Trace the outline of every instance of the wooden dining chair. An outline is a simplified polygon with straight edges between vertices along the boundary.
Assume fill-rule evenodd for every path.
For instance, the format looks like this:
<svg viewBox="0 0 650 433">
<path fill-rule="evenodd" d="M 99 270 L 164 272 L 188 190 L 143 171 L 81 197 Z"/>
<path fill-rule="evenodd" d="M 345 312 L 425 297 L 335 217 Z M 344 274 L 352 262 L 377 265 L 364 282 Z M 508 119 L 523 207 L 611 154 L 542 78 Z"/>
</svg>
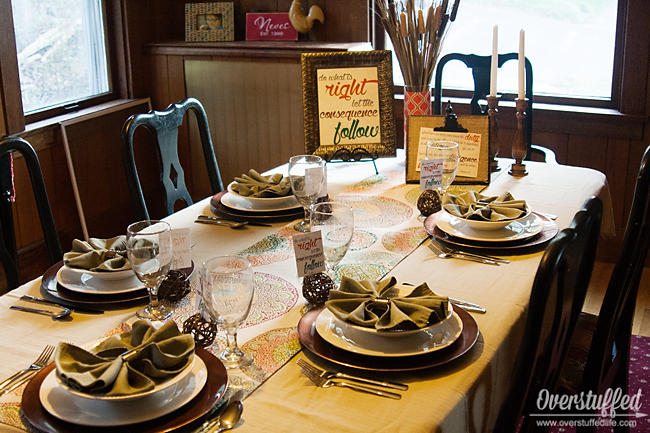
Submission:
<svg viewBox="0 0 650 433">
<path fill-rule="evenodd" d="M 575 216 L 570 226 L 559 233 L 547 246 L 536 273 L 531 293 L 521 342 L 510 379 L 510 387 L 497 419 L 494 432 L 504 433 L 515 432 L 521 421 L 520 432 L 541 431 L 547 430 L 535 424 L 538 420 L 548 420 L 548 408 L 538 409 L 536 403 L 540 390 L 554 393 L 564 359 L 584 301 L 594 265 L 603 211 L 603 203 L 599 198 L 593 197 L 586 201 L 583 207 Z"/>
<path fill-rule="evenodd" d="M 650 146 L 644 153 L 638 174 L 631 208 L 619 256 L 613 270 L 598 316 L 583 313 L 580 317 L 577 330 L 571 345 L 569 356 L 562 372 L 561 383 L 563 392 L 570 395 L 582 392 L 603 395 L 609 389 L 615 390 L 620 388 L 624 394 L 635 394 L 637 390 L 628 390 L 628 380 L 632 327 L 640 281 L 650 246 Z M 613 430 L 617 432 L 629 432 L 629 426 L 619 423 Z M 578 432 L 596 432 L 595 427 L 579 427 Z M 619 420 L 627 420 L 627 411 L 618 409 Z M 587 413 L 592 416 L 597 412 Z"/>
<path fill-rule="evenodd" d="M 193 202 L 185 182 L 185 175 L 179 159 L 178 146 L 178 131 L 188 110 L 195 114 L 211 187 L 213 194 L 219 193 L 224 189 L 214 150 L 206 113 L 200 102 L 194 98 L 188 98 L 178 103 L 170 105 L 165 111 L 157 111 L 153 110 L 147 113 L 133 115 L 126 122 L 122 131 L 122 154 L 129 190 L 137 218 L 141 220 L 150 219 L 135 161 L 134 152 L 134 133 L 139 126 L 143 126 L 152 133 L 157 144 L 157 156 L 160 163 L 160 179 L 165 189 L 164 202 L 165 216 L 171 215 L 174 211 L 174 207 L 177 201 L 183 200 L 189 207 Z"/>
<path fill-rule="evenodd" d="M 20 285 L 20 279 L 17 248 L 11 196 L 13 187 L 11 155 L 16 151 L 21 154 L 26 164 L 31 181 L 33 192 L 43 232 L 49 260 L 52 265 L 62 260 L 63 255 L 61 246 L 46 190 L 41 168 L 36 152 L 28 142 L 18 137 L 12 136 L 6 136 L 0 139 L 0 191 L 2 196 L 0 200 L 0 222 L 2 226 L 0 232 L 0 260 L 6 276 L 7 290 L 12 290 Z"/>
<path fill-rule="evenodd" d="M 471 54 L 450 53 L 442 57 L 437 64 L 435 75 L 435 79 L 433 110 L 434 114 L 438 115 L 442 114 L 442 80 L 444 67 L 449 61 L 456 60 L 463 62 L 472 72 L 474 83 L 474 91 L 470 106 L 472 115 L 487 115 L 487 109 L 482 108 L 479 101 L 485 99 L 489 92 L 491 69 L 491 56 L 482 56 Z M 525 96 L 528 100 L 525 122 L 525 135 L 527 146 L 526 160 L 530 160 L 534 153 L 546 162 L 551 163 L 557 163 L 555 153 L 550 149 L 532 143 L 533 116 L 534 112 L 533 107 L 534 98 L 533 89 L 533 72 L 531 63 L 527 57 L 525 63 Z M 518 59 L 518 53 L 498 54 L 498 67 L 500 68 L 508 61 Z"/>
</svg>

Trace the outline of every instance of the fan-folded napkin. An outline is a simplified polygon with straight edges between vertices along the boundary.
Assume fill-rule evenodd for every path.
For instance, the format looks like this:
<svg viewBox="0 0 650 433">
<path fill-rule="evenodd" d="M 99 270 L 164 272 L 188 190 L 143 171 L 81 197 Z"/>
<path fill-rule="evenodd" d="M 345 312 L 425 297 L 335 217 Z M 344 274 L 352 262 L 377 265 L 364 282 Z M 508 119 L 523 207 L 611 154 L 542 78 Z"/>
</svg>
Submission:
<svg viewBox="0 0 650 433">
<path fill-rule="evenodd" d="M 194 341 L 191 335 L 181 333 L 174 321 L 170 320 L 156 331 L 148 320 L 137 320 L 130 331 L 110 337 L 89 351 L 67 343 L 59 343 L 55 353 L 55 362 L 57 374 L 60 380 L 72 389 L 90 394 L 99 394 L 108 396 L 129 395 L 152 390 L 157 385 L 179 373 L 193 363 Z M 135 348 L 136 354 L 126 362 L 122 358 L 122 354 Z"/>
<path fill-rule="evenodd" d="M 235 182 L 231 187 L 232 190 L 245 197 L 268 198 L 289 196 L 291 192 L 290 182 L 288 178 L 279 173 L 266 176 L 262 176 L 256 170 L 250 169 L 248 175 L 244 174 L 240 177 L 235 177 Z"/>
<path fill-rule="evenodd" d="M 457 196 L 449 194 L 445 195 L 443 206 L 444 210 L 450 214 L 459 218 L 476 220 L 495 221 L 501 221 L 515 219 L 525 216 L 528 212 L 528 207 L 525 200 L 516 200 L 509 192 L 505 192 L 498 196 L 485 196 L 473 191 L 469 191 Z"/>
<path fill-rule="evenodd" d="M 440 296 L 431 291 L 426 283 L 416 286 L 407 296 L 395 296 L 397 281 L 394 277 L 380 281 L 357 281 L 344 276 L 339 289 L 330 291 L 329 300 L 324 304 L 337 318 L 365 327 L 373 327 L 378 330 L 409 330 L 422 328 L 441 321 L 447 317 L 449 305 L 448 298 Z"/>
<path fill-rule="evenodd" d="M 90 238 L 88 242 L 76 239 L 72 241 L 72 251 L 64 253 L 64 262 L 65 266 L 93 271 L 119 271 L 132 269 L 129 261 L 128 261 L 126 249 L 126 236 L 118 236 L 108 239 Z"/>
</svg>

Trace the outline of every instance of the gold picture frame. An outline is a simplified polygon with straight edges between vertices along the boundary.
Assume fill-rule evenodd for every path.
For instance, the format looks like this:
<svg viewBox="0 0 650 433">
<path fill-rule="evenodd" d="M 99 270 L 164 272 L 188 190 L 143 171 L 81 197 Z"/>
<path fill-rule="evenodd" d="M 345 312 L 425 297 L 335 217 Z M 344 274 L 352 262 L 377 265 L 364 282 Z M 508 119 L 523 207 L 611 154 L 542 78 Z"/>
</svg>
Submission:
<svg viewBox="0 0 650 433">
<path fill-rule="evenodd" d="M 234 41 L 234 6 L 233 2 L 215 2 L 211 3 L 189 3 L 185 4 L 185 38 L 186 42 L 204 42 L 227 41 Z"/>
<path fill-rule="evenodd" d="M 328 161 L 333 159 L 358 160 L 358 154 L 371 159 L 396 156 L 395 123 L 393 108 L 393 96 L 392 58 L 391 51 L 383 50 L 370 51 L 325 53 L 302 53 L 302 70 L 305 146 L 307 153 L 321 156 Z"/>
<path fill-rule="evenodd" d="M 457 174 L 453 184 L 466 184 L 489 185 L 490 180 L 489 143 L 490 137 L 489 116 L 476 115 L 466 116 L 456 116 L 453 120 L 458 122 L 453 129 L 446 125 L 446 115 L 438 115 L 434 116 L 410 116 L 407 121 L 406 170 L 406 183 L 420 183 L 420 173 L 418 169 L 418 163 L 422 156 L 422 146 L 426 147 L 426 137 L 433 135 L 440 135 L 440 139 L 449 139 L 461 143 L 465 140 L 475 142 L 477 135 L 480 139 L 478 150 L 474 145 L 465 155 L 466 164 L 464 168 L 464 172 L 470 172 L 476 176 L 465 176 Z M 453 134 L 457 134 L 458 139 L 453 139 Z M 460 149 L 463 158 L 463 145 Z M 457 132 L 464 129 L 466 132 Z"/>
</svg>

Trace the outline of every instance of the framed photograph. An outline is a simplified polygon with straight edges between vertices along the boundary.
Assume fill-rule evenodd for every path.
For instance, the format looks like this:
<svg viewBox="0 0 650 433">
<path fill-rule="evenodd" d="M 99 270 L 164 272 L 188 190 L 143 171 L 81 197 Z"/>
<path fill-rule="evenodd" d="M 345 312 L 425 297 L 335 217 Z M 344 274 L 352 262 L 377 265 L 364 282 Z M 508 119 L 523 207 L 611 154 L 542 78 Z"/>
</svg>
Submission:
<svg viewBox="0 0 650 433">
<path fill-rule="evenodd" d="M 216 3 L 191 3 L 185 4 L 185 38 L 186 42 L 203 42 L 226 41 L 234 41 L 234 9 L 233 2 L 220 2 Z"/>
<path fill-rule="evenodd" d="M 471 184 L 488 185 L 490 181 L 489 146 L 489 116 L 478 115 L 451 117 L 443 115 L 436 116 L 410 116 L 407 121 L 406 176 L 407 183 L 420 183 L 420 162 L 425 158 L 427 141 L 442 140 L 455 141 L 459 143 L 460 161 L 459 168 L 453 184 Z"/>
<path fill-rule="evenodd" d="M 302 53 L 302 68 L 305 144 L 307 153 L 319 155 L 326 159 L 360 160 L 359 155 L 364 158 L 392 157 L 396 155 L 395 128 L 393 109 L 393 96 L 392 59 L 390 51 L 379 50 L 373 51 L 322 53 Z"/>
</svg>

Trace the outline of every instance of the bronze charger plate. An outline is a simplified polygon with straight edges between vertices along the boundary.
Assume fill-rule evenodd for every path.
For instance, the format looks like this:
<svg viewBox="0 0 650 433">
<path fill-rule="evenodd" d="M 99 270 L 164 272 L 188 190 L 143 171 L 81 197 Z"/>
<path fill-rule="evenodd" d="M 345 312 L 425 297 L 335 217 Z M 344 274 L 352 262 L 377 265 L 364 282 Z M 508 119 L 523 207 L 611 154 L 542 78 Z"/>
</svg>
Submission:
<svg viewBox="0 0 650 433">
<path fill-rule="evenodd" d="M 473 317 L 462 309 L 454 309 L 463 323 L 463 329 L 461 334 L 455 342 L 447 348 L 420 355 L 397 357 L 377 357 L 358 354 L 341 349 L 325 341 L 317 332 L 315 323 L 318 316 L 326 306 L 322 306 L 308 311 L 301 319 L 298 325 L 298 334 L 300 342 L 310 351 L 314 354 L 337 364 L 358 369 L 380 371 L 407 371 L 418 370 L 446 364 L 460 357 L 472 348 L 478 339 L 479 333 L 478 325 Z"/>
<path fill-rule="evenodd" d="M 217 216 L 225 217 L 231 219 L 241 221 L 246 220 L 256 222 L 287 221 L 296 219 L 304 216 L 304 211 L 302 207 L 288 209 L 277 211 L 271 210 L 264 212 L 252 212 L 231 208 L 222 203 L 221 198 L 229 191 L 223 191 L 213 196 L 210 202 L 210 210 Z"/>
<path fill-rule="evenodd" d="M 204 362 L 208 371 L 207 381 L 200 393 L 186 405 L 164 416 L 141 423 L 119 426 L 118 431 L 123 432 L 145 433 L 166 432 L 186 425 L 200 418 L 206 414 L 216 405 L 226 392 L 228 385 L 228 376 L 224 365 L 214 356 L 204 349 L 196 347 L 195 352 Z M 39 396 L 41 384 L 47 376 L 55 367 L 54 362 L 37 373 L 27 386 L 23 394 L 21 408 L 25 417 L 31 425 L 40 431 L 56 433 L 114 432 L 117 428 L 107 427 L 83 426 L 67 422 L 53 416 L 42 406 Z"/>
<path fill-rule="evenodd" d="M 92 305 L 101 308 L 126 308 L 148 302 L 148 293 L 146 288 L 130 292 L 114 294 L 92 294 L 77 292 L 66 288 L 59 284 L 56 277 L 59 270 L 63 265 L 63 260 L 48 269 L 43 276 L 41 286 L 41 291 L 44 297 L 56 302 L 61 301 L 67 305 L 88 306 Z M 189 277 L 192 273 L 194 269 L 194 263 L 192 262 L 191 266 L 186 268 L 181 269 Z"/>
<path fill-rule="evenodd" d="M 534 236 L 526 239 L 500 242 L 484 242 L 465 239 L 448 234 L 441 230 L 437 225 L 437 219 L 442 211 L 429 215 L 425 220 L 424 225 L 425 231 L 430 235 L 436 239 L 457 246 L 481 249 L 500 250 L 516 250 L 540 245 L 549 241 L 555 237 L 559 231 L 557 224 L 546 216 L 532 212 L 542 219 L 544 226 L 541 232 Z"/>
</svg>

